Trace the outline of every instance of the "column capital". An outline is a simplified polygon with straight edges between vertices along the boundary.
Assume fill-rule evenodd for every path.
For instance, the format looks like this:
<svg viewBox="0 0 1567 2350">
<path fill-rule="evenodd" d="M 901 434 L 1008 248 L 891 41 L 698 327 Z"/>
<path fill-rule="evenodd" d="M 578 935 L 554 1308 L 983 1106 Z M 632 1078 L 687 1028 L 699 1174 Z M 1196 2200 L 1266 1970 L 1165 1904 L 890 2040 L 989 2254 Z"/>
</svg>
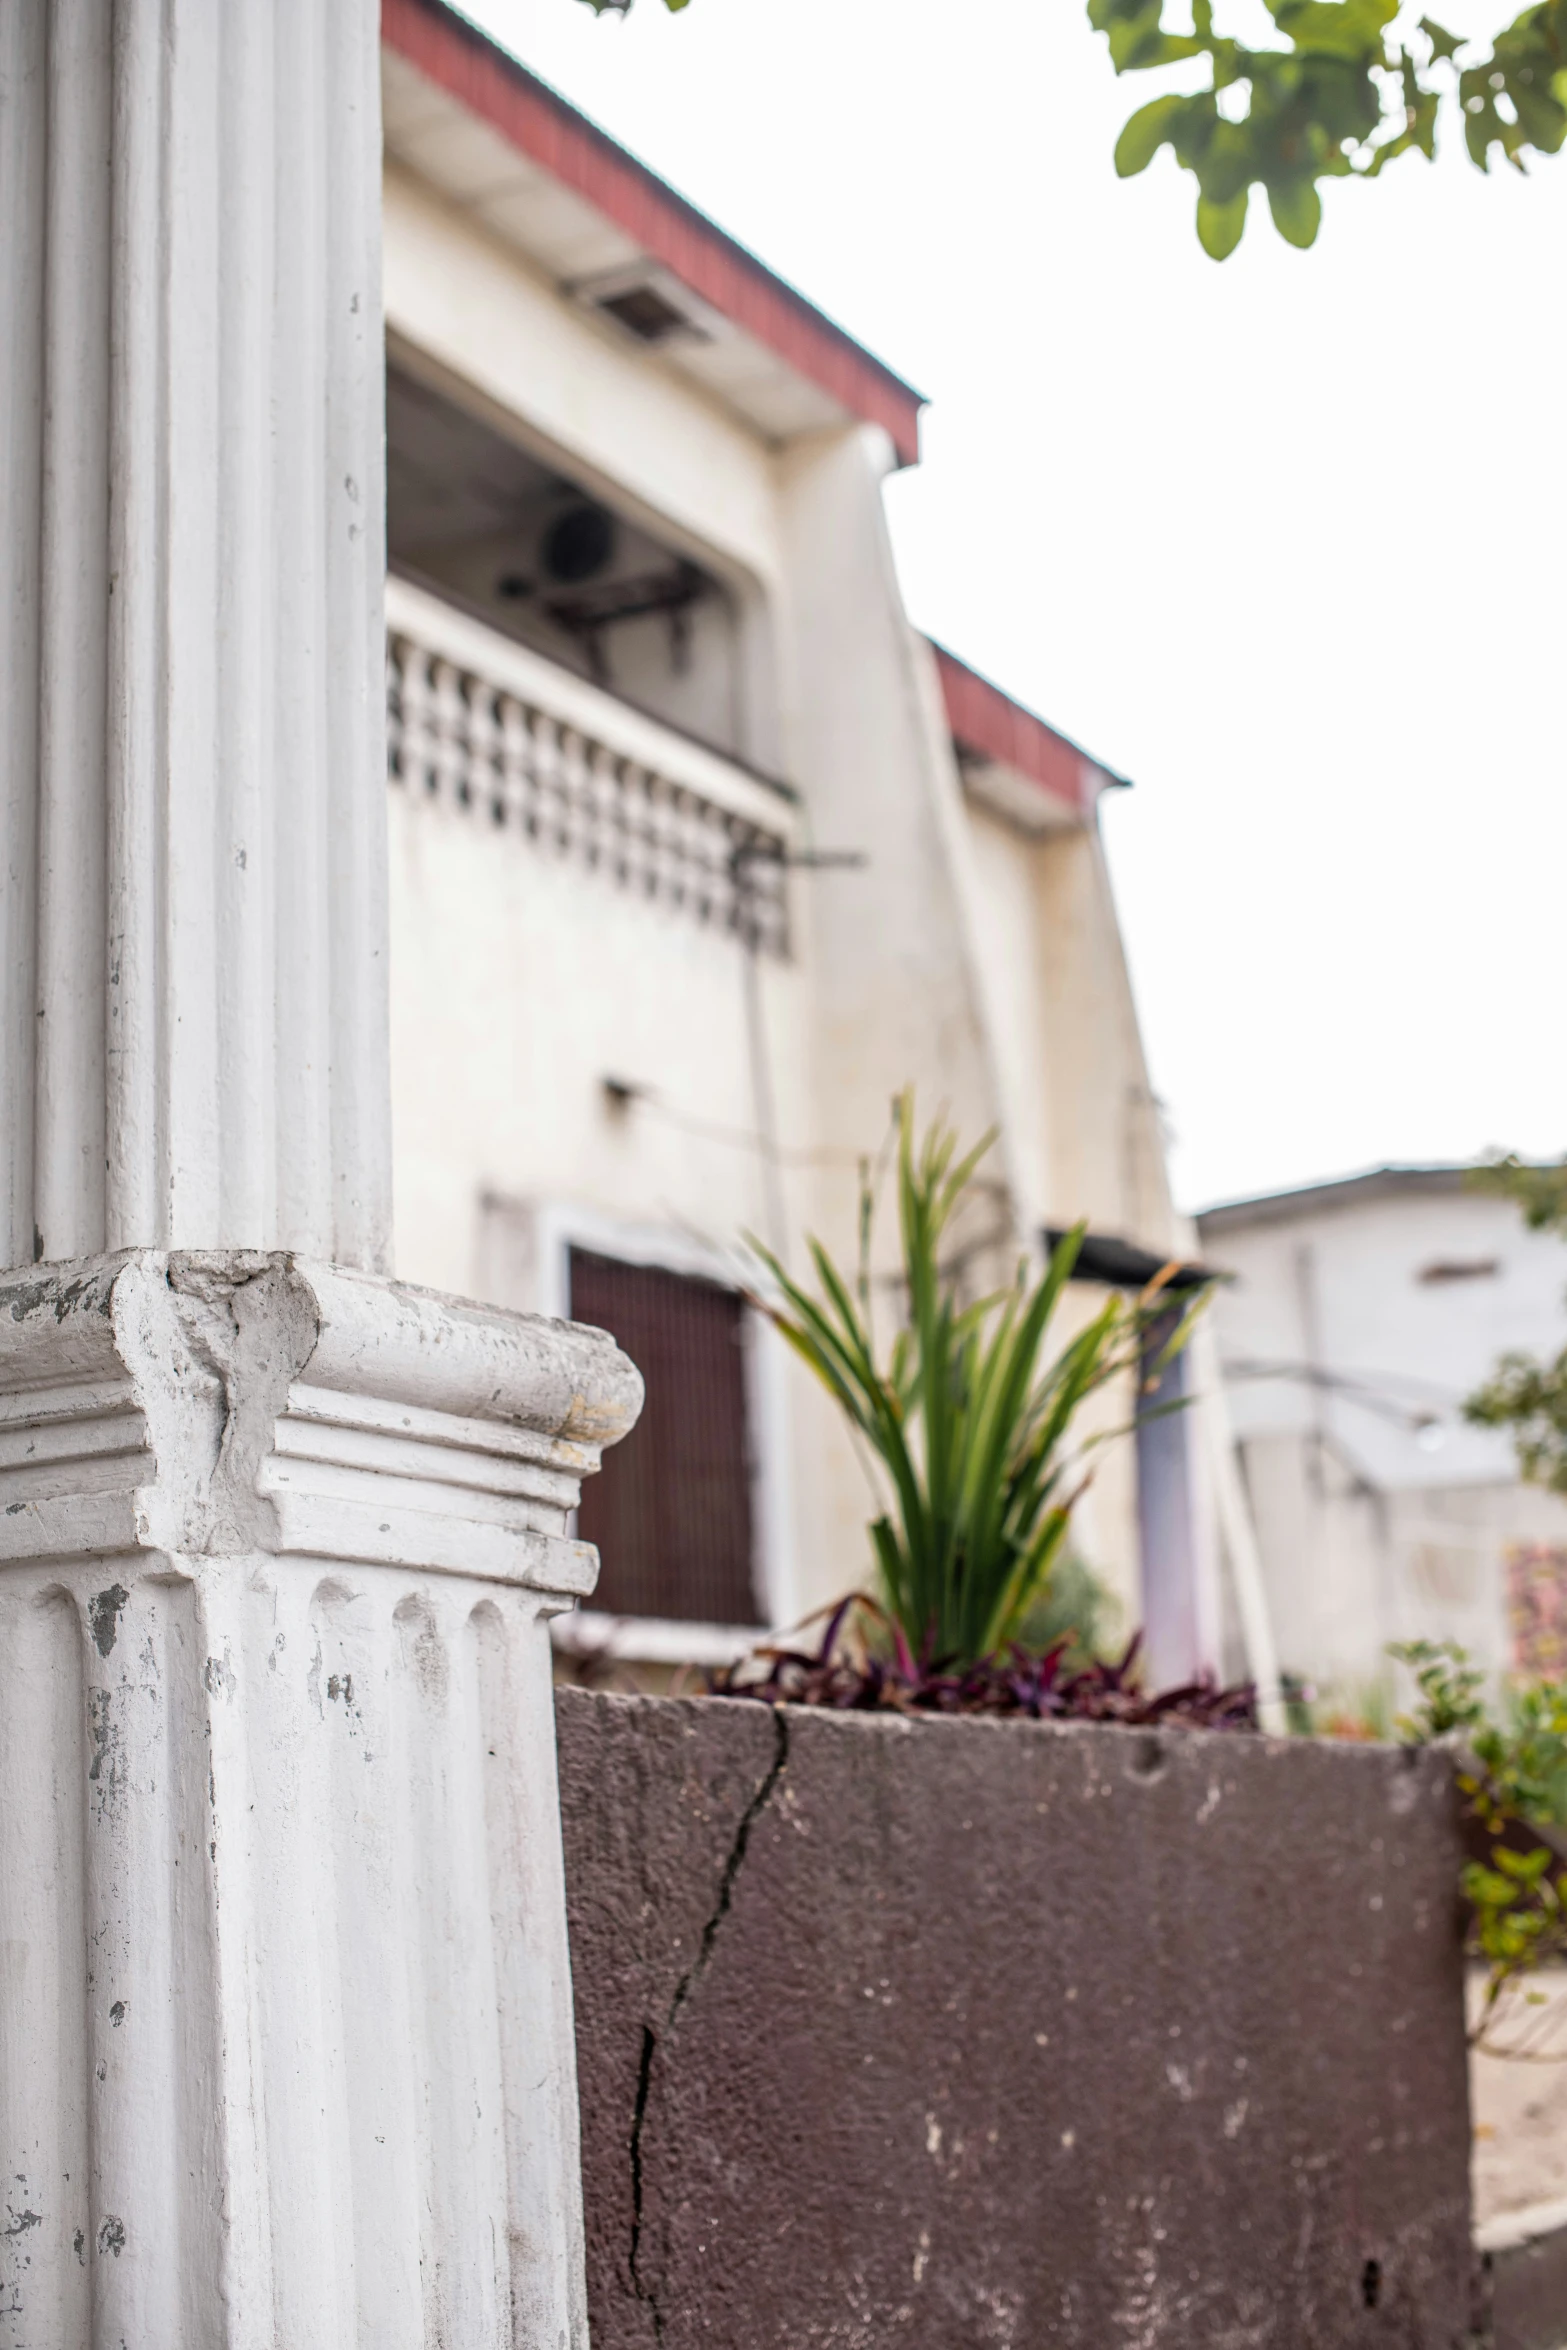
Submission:
<svg viewBox="0 0 1567 2350">
<path fill-rule="evenodd" d="M 567 1534 L 583 1478 L 635 1419 L 643 1391 L 637 1371 L 602 1332 L 493 1310 L 378 1277 L 310 1263 L 286 1252 L 135 1252 L 12 1273 L 0 1280 L 0 1563 L 150 1553 L 171 1561 L 254 1553 L 448 1573 L 535 1589 L 564 1606 L 592 1591 L 597 1554 Z"/>
</svg>

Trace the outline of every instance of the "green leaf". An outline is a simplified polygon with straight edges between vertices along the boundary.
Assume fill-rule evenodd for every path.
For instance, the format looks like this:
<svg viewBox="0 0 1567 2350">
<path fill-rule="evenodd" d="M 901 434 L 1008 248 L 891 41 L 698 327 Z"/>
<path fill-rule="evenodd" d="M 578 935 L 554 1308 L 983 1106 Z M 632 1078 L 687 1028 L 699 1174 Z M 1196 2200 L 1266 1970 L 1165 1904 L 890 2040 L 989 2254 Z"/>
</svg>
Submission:
<svg viewBox="0 0 1567 2350">
<path fill-rule="evenodd" d="M 1507 91 L 1518 117 L 1519 124 L 1531 144 L 1542 153 L 1553 154 L 1559 151 L 1567 134 L 1567 112 L 1555 96 L 1539 89 L 1535 84 L 1517 77 L 1509 80 Z"/>
<path fill-rule="evenodd" d="M 1154 68 L 1200 53 L 1206 45 L 1201 37 L 1167 34 L 1162 25 L 1163 0 L 1089 0 L 1088 15 L 1093 29 L 1106 35 L 1109 44 L 1112 64 L 1116 73 Z"/>
<path fill-rule="evenodd" d="M 1374 54 L 1380 63 L 1383 34 L 1398 14 L 1401 0 L 1271 0 L 1271 11 L 1279 27 L 1301 52 L 1353 62 Z"/>
<path fill-rule="evenodd" d="M 1168 94 L 1143 107 L 1128 120 L 1119 137 L 1113 154 L 1116 173 L 1123 178 L 1137 175 L 1147 168 L 1160 147 L 1171 138 L 1176 121 L 1189 102 L 1180 94 Z"/>
<path fill-rule="evenodd" d="M 1243 189 L 1227 202 L 1218 202 L 1200 195 L 1197 207 L 1197 233 L 1204 250 L 1214 260 L 1221 261 L 1229 256 L 1240 242 L 1246 223 L 1249 189 Z"/>
<path fill-rule="evenodd" d="M 1268 187 L 1268 198 L 1274 225 L 1287 242 L 1300 249 L 1308 248 L 1314 243 L 1321 223 L 1322 207 L 1320 194 L 1314 180 L 1301 180 L 1278 187 Z"/>
<path fill-rule="evenodd" d="M 1427 17 L 1423 17 L 1419 23 L 1419 29 L 1429 43 L 1434 61 L 1450 61 L 1466 43 L 1467 36 L 1453 36 Z"/>
<path fill-rule="evenodd" d="M 1546 1848 L 1537 1848 L 1527 1854 L 1516 1853 L 1504 1847 L 1497 1847 L 1493 1853 L 1495 1866 L 1508 1877 L 1525 1886 L 1535 1885 L 1544 1876 L 1550 1865 L 1551 1855 Z"/>
</svg>

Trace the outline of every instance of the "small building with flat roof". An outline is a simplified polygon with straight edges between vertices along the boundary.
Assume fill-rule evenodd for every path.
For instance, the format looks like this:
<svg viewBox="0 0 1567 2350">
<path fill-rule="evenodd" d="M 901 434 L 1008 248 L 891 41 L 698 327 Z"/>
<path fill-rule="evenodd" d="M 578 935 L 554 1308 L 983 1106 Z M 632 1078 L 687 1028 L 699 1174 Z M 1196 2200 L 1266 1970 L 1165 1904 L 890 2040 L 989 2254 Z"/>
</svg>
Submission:
<svg viewBox="0 0 1567 2350">
<path fill-rule="evenodd" d="M 1353 1709 L 1390 1685 L 1387 1645 L 1418 1638 L 1458 1641 L 1491 1672 L 1567 1672 L 1567 1499 L 1521 1481 L 1510 1435 L 1467 1422 L 1462 1406 L 1509 1350 L 1553 1360 L 1567 1341 L 1567 1251 L 1556 1237 L 1528 1230 L 1511 1200 L 1474 1188 L 1463 1165 L 1390 1165 L 1340 1179 L 1212 1207 L 1197 1218 L 1205 1260 L 1224 1276 L 1213 1307 L 1228 1412 L 1266 1579 L 1281 1666 Z"/>
</svg>

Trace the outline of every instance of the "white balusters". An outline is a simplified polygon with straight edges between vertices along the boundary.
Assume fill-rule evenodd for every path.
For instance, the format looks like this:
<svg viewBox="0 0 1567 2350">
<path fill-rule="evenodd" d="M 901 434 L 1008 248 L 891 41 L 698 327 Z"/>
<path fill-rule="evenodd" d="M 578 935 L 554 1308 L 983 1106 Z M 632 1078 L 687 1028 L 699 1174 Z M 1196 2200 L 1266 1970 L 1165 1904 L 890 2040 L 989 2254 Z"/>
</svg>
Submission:
<svg viewBox="0 0 1567 2350">
<path fill-rule="evenodd" d="M 465 700 L 462 675 L 454 665 L 443 660 L 434 663 L 431 696 L 432 718 L 432 750 L 428 787 L 432 796 L 450 805 L 462 805 L 466 796 L 468 753 Z"/>
<path fill-rule="evenodd" d="M 396 752 L 391 774 L 419 797 L 429 790 L 434 758 L 434 703 L 431 656 L 419 645 L 405 638 L 394 638 L 393 666 L 398 682 L 395 723 Z"/>
<path fill-rule="evenodd" d="M 499 758 L 497 820 L 505 825 L 532 831 L 535 799 L 531 740 L 527 712 L 516 699 L 508 695 L 499 700 Z"/>
<path fill-rule="evenodd" d="M 414 798 L 501 828 L 628 891 L 780 956 L 789 952 L 785 882 L 788 821 L 782 807 L 776 832 L 707 797 L 676 775 L 631 756 L 541 701 L 527 698 L 469 663 L 453 660 L 399 627 L 388 638 L 387 684 L 390 779 Z"/>
<path fill-rule="evenodd" d="M 498 693 L 486 680 L 470 676 L 466 682 L 467 724 L 469 764 L 468 788 L 463 801 L 482 819 L 495 823 L 501 814 L 499 760 Z"/>
</svg>

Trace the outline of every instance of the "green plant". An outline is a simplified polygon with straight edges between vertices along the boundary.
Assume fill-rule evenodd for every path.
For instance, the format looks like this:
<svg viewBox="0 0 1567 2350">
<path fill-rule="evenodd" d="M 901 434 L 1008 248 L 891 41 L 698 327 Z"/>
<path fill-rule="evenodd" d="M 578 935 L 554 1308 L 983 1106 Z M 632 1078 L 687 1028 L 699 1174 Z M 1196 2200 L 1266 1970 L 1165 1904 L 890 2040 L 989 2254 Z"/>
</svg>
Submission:
<svg viewBox="0 0 1567 2350">
<path fill-rule="evenodd" d="M 1490 1379 L 1464 1401 L 1464 1416 L 1474 1424 L 1511 1430 L 1521 1474 L 1526 1481 L 1567 1493 L 1567 1352 L 1566 1348 L 1550 1361 L 1513 1350 L 1500 1357 Z M 1567 1164 L 1526 1164 L 1510 1153 L 1470 1172 L 1469 1187 L 1511 1198 L 1518 1204 L 1528 1229 L 1567 1234 Z"/>
<path fill-rule="evenodd" d="M 1202 91 L 1166 93 L 1130 117 L 1115 148 L 1116 170 L 1124 177 L 1143 171 L 1166 144 L 1198 183 L 1197 231 L 1209 256 L 1223 260 L 1242 239 L 1252 186 L 1264 189 L 1278 233 L 1298 247 L 1311 246 L 1320 227 L 1323 178 L 1374 179 L 1396 158 L 1414 149 L 1433 159 L 1443 100 L 1456 100 L 1469 156 L 1484 171 L 1495 148 L 1520 172 L 1529 151 L 1552 155 L 1567 141 L 1567 0 L 1537 0 L 1496 36 L 1488 53 L 1460 59 L 1474 45 L 1425 17 L 1397 32 L 1403 0 L 1263 0 L 1286 46 L 1253 47 L 1214 31 L 1212 0 L 1192 0 L 1192 32 L 1167 30 L 1165 0 L 1088 0 L 1089 23 L 1106 35 L 1117 74 L 1207 60 L 1210 85 Z"/>
<path fill-rule="evenodd" d="M 1079 1670 L 1107 1659 L 1125 1644 L 1126 1634 L 1121 1625 L 1122 1610 L 1113 1590 L 1069 1547 L 1055 1561 L 1047 1583 L 1025 1611 L 1016 1630 L 1019 1647 L 1032 1654 L 1045 1654 L 1059 1642 L 1065 1642 L 1064 1659 L 1070 1668 Z"/>
<path fill-rule="evenodd" d="M 1397 1725 L 1407 1743 L 1448 1740 L 1454 1748 L 1457 1783 L 1487 1856 L 1467 1863 L 1463 1875 L 1472 1949 L 1487 1965 L 1488 1979 L 1474 2038 L 1483 2043 L 1505 1994 L 1530 1972 L 1567 1951 L 1567 1682 L 1542 1682 L 1508 1690 L 1499 1711 L 1487 1706 L 1482 1675 L 1457 1644 L 1420 1641 L 1398 1646 L 1389 1652 L 1414 1672 L 1419 1702 Z"/>
<path fill-rule="evenodd" d="M 1463 1402 L 1464 1417 L 1474 1424 L 1511 1430 L 1520 1472 L 1525 1481 L 1567 1493 L 1567 1354 L 1566 1350 L 1545 1362 L 1516 1350 L 1499 1358 L 1491 1377 Z"/>
<path fill-rule="evenodd" d="M 832 1608 L 821 1643 L 813 1650 L 772 1640 L 708 1676 L 710 1695 L 754 1702 L 816 1706 L 838 1711 L 869 1711 L 1087 1721 L 1125 1726 L 1252 1732 L 1258 1728 L 1255 1690 L 1249 1683 L 1223 1688 L 1211 1674 L 1163 1691 L 1146 1688 L 1141 1670 L 1141 1634 L 1135 1635 L 1117 1656 L 1088 1656 L 1064 1633 L 1040 1651 L 1026 1646 L 1026 1628 L 1016 1643 L 965 1664 L 945 1664 L 915 1657 L 900 1626 L 866 1593 L 853 1593 Z"/>
<path fill-rule="evenodd" d="M 1074 1419 L 1088 1397 L 1143 1361 L 1154 1319 L 1172 1312 L 1161 1281 L 1133 1302 L 1115 1292 L 1053 1359 L 1044 1357 L 1049 1325 L 1082 1243 L 1081 1225 L 1062 1239 L 1037 1282 L 1023 1264 L 1008 1289 L 964 1305 L 957 1267 L 944 1260 L 943 1246 L 994 1136 L 960 1156 L 955 1132 L 939 1118 L 916 1143 L 912 1093 L 897 1104 L 897 1183 L 905 1315 L 886 1352 L 877 1349 L 870 1253 L 876 1191 L 869 1169 L 861 1172 L 859 1267 L 852 1290 L 818 1241 L 809 1244 L 822 1295 L 813 1299 L 759 1243 L 751 1243 L 776 1284 L 776 1296 L 755 1301 L 837 1402 L 873 1466 L 884 1502 L 869 1529 L 882 1600 L 913 1656 L 927 1665 L 969 1665 L 1009 1644 L 1045 1587 L 1085 1478 L 1085 1447 L 1072 1445 Z M 1185 1339 L 1190 1315 L 1182 1316 L 1158 1355 L 1161 1366 Z"/>
</svg>

